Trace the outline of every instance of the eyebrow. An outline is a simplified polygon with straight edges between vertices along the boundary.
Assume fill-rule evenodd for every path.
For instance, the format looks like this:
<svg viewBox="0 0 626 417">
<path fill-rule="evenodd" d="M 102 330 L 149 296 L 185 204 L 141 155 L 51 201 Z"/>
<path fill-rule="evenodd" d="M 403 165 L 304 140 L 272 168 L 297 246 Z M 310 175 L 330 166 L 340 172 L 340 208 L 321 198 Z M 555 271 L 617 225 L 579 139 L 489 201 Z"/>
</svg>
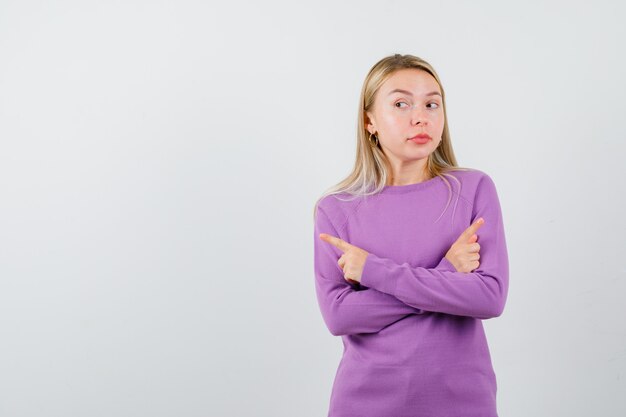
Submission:
<svg viewBox="0 0 626 417">
<path fill-rule="evenodd" d="M 397 92 L 405 94 L 411 96 L 413 96 L 414 95 L 410 92 L 406 90 L 400 89 L 395 89 L 391 91 L 390 91 L 388 95 L 390 95 Z M 426 94 L 424 95 L 426 96 L 430 96 L 437 95 L 441 96 L 440 92 L 434 91 Z"/>
</svg>

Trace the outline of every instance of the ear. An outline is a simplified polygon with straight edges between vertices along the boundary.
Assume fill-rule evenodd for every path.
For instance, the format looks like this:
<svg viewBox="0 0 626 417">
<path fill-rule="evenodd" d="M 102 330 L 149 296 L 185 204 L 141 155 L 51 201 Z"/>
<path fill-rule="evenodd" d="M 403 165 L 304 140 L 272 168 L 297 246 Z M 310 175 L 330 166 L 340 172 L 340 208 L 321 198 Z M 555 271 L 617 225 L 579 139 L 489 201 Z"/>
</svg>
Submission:
<svg viewBox="0 0 626 417">
<path fill-rule="evenodd" d="M 370 134 L 374 134 L 376 131 L 377 130 L 374 123 L 373 122 L 373 117 L 372 113 L 368 112 L 366 112 L 366 128 Z"/>
</svg>

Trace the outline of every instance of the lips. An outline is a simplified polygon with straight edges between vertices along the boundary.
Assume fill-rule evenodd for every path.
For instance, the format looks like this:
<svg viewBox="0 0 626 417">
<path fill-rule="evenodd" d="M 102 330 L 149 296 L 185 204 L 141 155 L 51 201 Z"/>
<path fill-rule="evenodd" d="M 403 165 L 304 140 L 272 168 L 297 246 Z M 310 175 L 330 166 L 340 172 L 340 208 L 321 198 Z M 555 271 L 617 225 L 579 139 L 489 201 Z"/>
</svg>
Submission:
<svg viewBox="0 0 626 417">
<path fill-rule="evenodd" d="M 410 141 L 416 144 L 422 145 L 428 143 L 431 139 L 431 138 L 428 134 L 422 133 L 408 139 Z"/>
<path fill-rule="evenodd" d="M 419 134 L 413 137 L 409 138 L 409 140 L 416 140 L 414 139 L 422 140 L 431 139 L 431 138 L 428 134 L 422 133 L 423 134 Z"/>
</svg>

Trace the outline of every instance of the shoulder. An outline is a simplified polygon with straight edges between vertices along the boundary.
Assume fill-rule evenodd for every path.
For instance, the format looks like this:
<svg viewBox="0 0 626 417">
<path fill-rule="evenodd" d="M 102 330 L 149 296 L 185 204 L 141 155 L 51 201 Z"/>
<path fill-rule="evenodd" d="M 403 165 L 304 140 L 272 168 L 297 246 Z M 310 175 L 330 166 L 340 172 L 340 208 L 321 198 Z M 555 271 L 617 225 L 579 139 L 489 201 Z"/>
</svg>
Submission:
<svg viewBox="0 0 626 417">
<path fill-rule="evenodd" d="M 321 215 L 325 215 L 329 219 L 338 231 L 344 226 L 351 214 L 355 212 L 363 201 L 363 198 L 358 196 L 354 196 L 348 193 L 342 192 L 343 193 L 324 195 L 318 200 L 316 205 L 315 216 L 316 220 Z"/>
<path fill-rule="evenodd" d="M 457 174 L 460 172 L 461 192 L 462 199 L 466 200 L 468 204 L 472 206 L 472 212 L 475 214 L 480 212 L 485 213 L 493 211 L 500 212 L 500 202 L 495 182 L 489 174 L 481 170 L 476 169 L 472 169 L 468 171 L 459 171 L 454 173 Z"/>
<path fill-rule="evenodd" d="M 464 168 L 462 169 L 453 169 L 448 171 L 443 175 L 451 175 L 455 177 L 464 183 L 471 184 L 477 184 L 482 181 L 487 180 L 487 181 L 491 180 L 490 176 L 484 171 L 479 169 L 473 168 Z"/>
<path fill-rule="evenodd" d="M 482 190 L 486 189 L 495 190 L 495 183 L 489 174 L 482 170 L 474 168 L 465 168 L 462 170 L 451 170 L 443 175 L 448 179 L 450 175 L 457 179 L 458 183 L 456 187 L 453 187 L 458 193 L 463 198 L 470 202 L 474 200 L 477 193 L 482 189 Z"/>
</svg>

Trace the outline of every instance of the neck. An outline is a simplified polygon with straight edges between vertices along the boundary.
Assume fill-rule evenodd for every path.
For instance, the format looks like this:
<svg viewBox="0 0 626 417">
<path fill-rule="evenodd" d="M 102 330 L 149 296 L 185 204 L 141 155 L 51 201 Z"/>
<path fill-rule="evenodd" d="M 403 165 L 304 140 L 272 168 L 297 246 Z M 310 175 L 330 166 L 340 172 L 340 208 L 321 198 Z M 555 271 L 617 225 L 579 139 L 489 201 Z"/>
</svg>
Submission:
<svg viewBox="0 0 626 417">
<path fill-rule="evenodd" d="M 426 169 L 426 158 L 418 160 L 404 163 L 391 164 L 391 174 L 387 185 L 398 186 L 418 183 L 432 179 Z"/>
</svg>

